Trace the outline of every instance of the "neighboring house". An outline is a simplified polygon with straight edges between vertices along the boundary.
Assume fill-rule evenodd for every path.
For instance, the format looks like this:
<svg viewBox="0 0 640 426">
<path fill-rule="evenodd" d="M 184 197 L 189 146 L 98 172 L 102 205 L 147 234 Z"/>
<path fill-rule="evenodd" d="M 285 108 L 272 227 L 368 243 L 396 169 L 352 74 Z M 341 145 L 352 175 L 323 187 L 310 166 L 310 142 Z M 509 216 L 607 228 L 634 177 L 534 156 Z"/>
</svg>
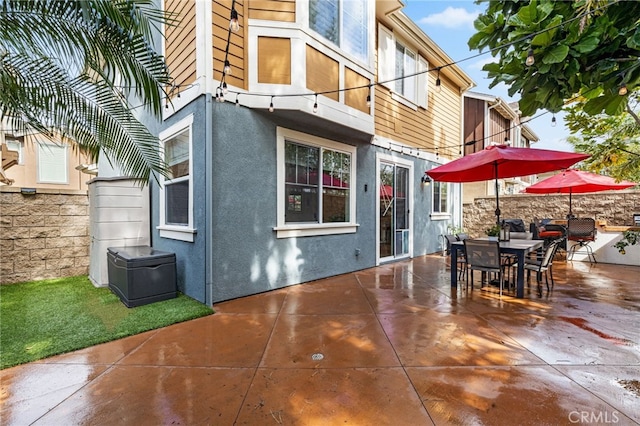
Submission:
<svg viewBox="0 0 640 426">
<path fill-rule="evenodd" d="M 508 103 L 499 97 L 473 92 L 465 92 L 464 97 L 464 154 L 468 155 L 481 150 L 493 144 L 507 144 L 517 147 L 528 147 L 540 139 L 526 123 L 527 117 L 522 117 L 517 103 Z M 472 203 L 474 198 L 495 195 L 495 181 L 483 181 L 482 182 L 464 183 L 463 188 L 463 203 Z M 534 176 L 498 180 L 500 194 L 513 194 L 518 193 L 533 182 Z"/>
<path fill-rule="evenodd" d="M 87 182 L 91 178 L 81 170 L 87 162 L 86 157 L 71 146 L 60 143 L 55 143 L 40 135 L 23 135 L 4 130 L 7 126 L 3 126 L 0 130 L 0 143 L 2 150 L 2 165 L 0 177 L 0 184 L 9 185 L 20 188 L 41 189 L 87 191 Z"/>
<path fill-rule="evenodd" d="M 472 80 L 401 11 L 402 1 L 335 0 L 331 1 L 204 1 L 165 0 L 164 4 L 177 21 L 166 29 L 164 52 L 175 83 L 160 134 L 171 177 L 151 182 L 151 240 L 154 248 L 176 253 L 179 291 L 207 304 L 375 266 L 384 262 L 440 251 L 440 236 L 460 213 L 460 185 L 423 182 L 424 172 L 448 158 L 458 157 L 463 150 L 462 117 L 463 94 L 473 85 Z M 238 13 L 239 32 L 228 31 L 232 8 Z M 222 75 L 226 60 L 230 68 Z"/>
</svg>

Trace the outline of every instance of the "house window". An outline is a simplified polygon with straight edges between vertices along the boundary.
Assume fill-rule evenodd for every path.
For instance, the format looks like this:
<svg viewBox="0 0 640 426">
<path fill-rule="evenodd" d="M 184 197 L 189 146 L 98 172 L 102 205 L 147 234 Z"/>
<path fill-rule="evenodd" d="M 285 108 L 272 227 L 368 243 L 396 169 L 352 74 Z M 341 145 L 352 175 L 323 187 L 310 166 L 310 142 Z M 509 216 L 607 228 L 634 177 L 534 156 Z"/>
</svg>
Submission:
<svg viewBox="0 0 640 426">
<path fill-rule="evenodd" d="M 193 190 L 191 182 L 192 168 L 192 143 L 191 139 L 192 129 L 192 116 L 190 116 L 160 134 L 164 157 L 168 167 L 168 176 L 161 178 L 160 211 L 160 224 L 158 228 L 162 237 L 171 238 L 186 241 L 193 241 L 193 235 L 195 231 L 193 227 Z"/>
<path fill-rule="evenodd" d="M 19 153 L 18 154 L 18 165 L 23 164 L 23 142 L 18 140 L 13 140 L 7 139 L 5 142 L 8 150 Z"/>
<path fill-rule="evenodd" d="M 403 96 L 412 102 L 416 103 L 417 94 L 415 84 L 415 78 L 407 78 L 408 75 L 416 74 L 417 70 L 416 54 L 397 41 L 396 44 L 395 67 L 395 91 Z"/>
<path fill-rule="evenodd" d="M 448 193 L 449 188 L 447 182 L 441 182 L 435 181 L 432 186 L 433 190 L 433 213 L 448 214 Z"/>
<path fill-rule="evenodd" d="M 309 0 L 309 27 L 323 37 L 364 62 L 368 62 L 369 54 L 369 44 L 368 40 L 369 34 L 369 2 L 365 0 Z"/>
<path fill-rule="evenodd" d="M 38 178 L 38 183 L 64 184 L 68 184 L 68 150 L 66 145 L 60 145 L 49 143 L 37 142 Z"/>
<path fill-rule="evenodd" d="M 381 25 L 379 26 L 378 67 L 379 79 L 390 89 L 397 100 L 414 108 L 418 107 L 427 108 L 427 77 L 428 65 L 426 60 L 413 50 L 403 41 L 398 39 L 392 31 Z"/>
<path fill-rule="evenodd" d="M 284 129 L 278 129 L 278 224 L 276 228 L 279 238 L 297 236 L 318 235 L 355 232 L 355 197 L 353 193 L 355 173 L 355 147 Z"/>
</svg>

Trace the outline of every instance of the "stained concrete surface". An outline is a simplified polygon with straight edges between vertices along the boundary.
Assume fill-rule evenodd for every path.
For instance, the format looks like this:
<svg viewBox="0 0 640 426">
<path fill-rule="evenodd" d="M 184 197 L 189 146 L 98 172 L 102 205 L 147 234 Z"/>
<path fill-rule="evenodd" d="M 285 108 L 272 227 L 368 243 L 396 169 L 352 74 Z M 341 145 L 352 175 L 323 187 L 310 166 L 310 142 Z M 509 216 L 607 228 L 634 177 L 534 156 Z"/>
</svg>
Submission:
<svg viewBox="0 0 640 426">
<path fill-rule="evenodd" d="M 216 314 L 78 351 L 0 371 L 1 425 L 270 425 L 432 425 L 475 425 L 640 424 L 640 267 L 572 262 L 554 264 L 555 288 L 538 293 L 534 278 L 522 300 L 507 292 L 501 299 L 495 288 L 450 289 L 447 259 L 434 254 L 214 305 Z"/>
</svg>

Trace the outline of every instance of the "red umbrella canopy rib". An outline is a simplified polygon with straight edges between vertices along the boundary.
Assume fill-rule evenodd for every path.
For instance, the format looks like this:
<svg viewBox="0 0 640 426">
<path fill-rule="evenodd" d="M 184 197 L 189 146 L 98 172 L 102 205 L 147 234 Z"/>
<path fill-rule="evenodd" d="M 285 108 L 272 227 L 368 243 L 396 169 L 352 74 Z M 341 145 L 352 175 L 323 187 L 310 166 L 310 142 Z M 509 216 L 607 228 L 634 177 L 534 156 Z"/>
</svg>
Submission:
<svg viewBox="0 0 640 426">
<path fill-rule="evenodd" d="M 501 178 L 517 177 L 563 169 L 589 157 L 589 155 L 569 152 L 539 149 L 511 147 L 506 145 L 492 145 L 481 151 L 460 158 L 426 172 L 433 180 L 448 182 L 473 182 Z"/>
<path fill-rule="evenodd" d="M 526 188 L 524 192 L 531 193 L 579 193 L 596 192 L 610 190 L 618 190 L 633 187 L 636 183 L 628 181 L 617 182 L 612 178 L 605 176 L 575 169 L 569 169 L 543 180 Z"/>
</svg>

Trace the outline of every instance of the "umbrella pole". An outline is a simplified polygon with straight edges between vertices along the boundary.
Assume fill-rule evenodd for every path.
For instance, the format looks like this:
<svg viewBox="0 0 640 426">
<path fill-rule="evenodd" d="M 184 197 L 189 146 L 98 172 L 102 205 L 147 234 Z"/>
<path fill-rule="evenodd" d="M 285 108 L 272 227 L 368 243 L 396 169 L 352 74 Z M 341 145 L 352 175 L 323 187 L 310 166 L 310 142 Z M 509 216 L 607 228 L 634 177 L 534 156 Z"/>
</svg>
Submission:
<svg viewBox="0 0 640 426">
<path fill-rule="evenodd" d="M 497 162 L 494 162 L 495 177 L 495 181 L 496 203 L 496 208 L 495 212 L 496 218 L 496 224 L 500 226 L 500 216 L 501 212 L 499 206 L 499 194 L 498 173 L 498 166 Z"/>
<path fill-rule="evenodd" d="M 569 213 L 567 217 L 567 219 L 571 218 L 573 217 L 572 210 L 572 192 L 571 187 L 569 193 L 570 202 L 570 206 Z"/>
</svg>

